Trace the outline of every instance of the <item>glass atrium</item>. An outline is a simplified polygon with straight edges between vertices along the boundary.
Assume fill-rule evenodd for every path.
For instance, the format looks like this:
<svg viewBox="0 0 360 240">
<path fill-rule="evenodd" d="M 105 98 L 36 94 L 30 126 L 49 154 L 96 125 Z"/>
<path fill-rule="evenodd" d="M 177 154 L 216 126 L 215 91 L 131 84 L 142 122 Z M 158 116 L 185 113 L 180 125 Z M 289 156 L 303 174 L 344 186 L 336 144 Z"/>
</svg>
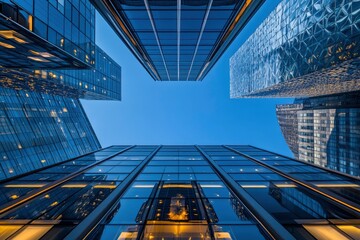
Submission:
<svg viewBox="0 0 360 240">
<path fill-rule="evenodd" d="M 360 230 L 358 226 L 360 210 L 357 195 L 360 189 L 360 182 L 352 177 L 250 146 L 142 146 L 113 146 L 88 154 L 15 178 L 2 182 L 0 186 L 0 227 L 3 239 L 24 239 L 29 236 L 34 239 L 210 239 L 358 239 Z"/>
</svg>

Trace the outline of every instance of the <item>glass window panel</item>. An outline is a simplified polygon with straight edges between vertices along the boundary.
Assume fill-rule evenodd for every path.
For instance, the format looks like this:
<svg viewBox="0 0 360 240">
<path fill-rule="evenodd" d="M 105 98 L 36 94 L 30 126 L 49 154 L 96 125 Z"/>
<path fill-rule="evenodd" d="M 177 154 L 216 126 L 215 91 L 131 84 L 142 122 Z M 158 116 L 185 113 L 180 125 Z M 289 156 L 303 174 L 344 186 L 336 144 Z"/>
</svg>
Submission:
<svg viewBox="0 0 360 240">
<path fill-rule="evenodd" d="M 113 174 L 107 173 L 99 174 L 85 173 L 78 176 L 73 179 L 75 181 L 95 181 L 93 180 L 102 181 L 121 181 L 125 179 L 128 175 L 129 174 Z"/>
<path fill-rule="evenodd" d="M 136 240 L 138 236 L 138 232 L 140 231 L 139 226 L 140 225 L 106 225 L 103 230 L 96 239 L 105 240 L 120 240 L 124 239 L 129 240 Z"/>
<path fill-rule="evenodd" d="M 234 180 L 249 181 L 262 181 L 265 179 L 261 177 L 260 174 L 230 174 L 230 175 Z"/>
<path fill-rule="evenodd" d="M 212 182 L 200 181 L 202 182 L 198 182 L 202 191 L 202 192 L 206 198 L 228 198 L 232 195 L 231 194 L 228 188 L 221 182 Z"/>
<path fill-rule="evenodd" d="M 252 223 L 252 220 L 250 220 L 250 217 L 247 212 L 244 208 L 242 204 L 235 198 L 231 198 L 229 199 L 208 199 L 209 202 L 216 214 L 218 219 L 217 224 L 248 224 Z"/>
<path fill-rule="evenodd" d="M 151 239 L 206 239 L 210 239 L 210 233 L 207 225 L 201 224 L 172 224 L 163 225 L 159 224 L 153 225 L 148 224 L 145 228 L 144 233 L 146 240 Z"/>
<path fill-rule="evenodd" d="M 309 232 L 318 240 L 348 240 L 349 238 L 335 229 L 335 228 L 331 226 L 321 225 L 303 225 L 304 228 Z"/>
<path fill-rule="evenodd" d="M 230 173 L 271 173 L 272 171 L 264 167 L 258 165 L 256 166 L 226 166 L 222 167 L 226 172 Z"/>
<path fill-rule="evenodd" d="M 35 239 L 39 239 L 47 233 L 52 227 L 52 225 L 28 225 L 30 226 L 25 226 L 17 235 L 12 238 L 14 240 L 18 240 Z"/>
<path fill-rule="evenodd" d="M 22 227 L 22 225 L 3 225 L 5 226 L 0 226 L 0 239 L 6 239 Z"/>
<path fill-rule="evenodd" d="M 86 171 L 86 173 L 106 173 L 110 171 L 111 168 L 112 170 L 112 166 L 96 166 Z"/>
<path fill-rule="evenodd" d="M 145 208 L 145 204 L 147 201 L 147 199 L 121 199 L 119 203 L 118 204 L 119 208 L 118 210 L 112 219 L 111 218 L 110 224 L 138 224 L 139 220 L 138 215 L 142 208 Z"/>
<path fill-rule="evenodd" d="M 165 167 L 163 166 L 147 166 L 143 171 L 143 173 L 163 173 L 165 169 Z"/>
<path fill-rule="evenodd" d="M 205 181 L 207 180 L 211 181 L 215 180 L 219 181 L 220 180 L 219 177 L 215 174 L 200 174 L 196 173 L 195 176 L 198 181 L 205 180 Z"/>
<path fill-rule="evenodd" d="M 264 237 L 259 228 L 257 225 L 214 225 L 213 228 L 214 235 L 216 240 L 232 239 L 233 240 L 255 240 L 253 239 L 260 240 L 266 239 L 268 238 Z"/>
<path fill-rule="evenodd" d="M 112 168 L 109 172 L 110 173 L 128 173 L 132 172 L 135 168 L 135 166 L 116 166 Z"/>
<path fill-rule="evenodd" d="M 162 174 L 140 174 L 137 178 L 136 180 L 154 180 L 158 181 L 160 178 L 161 180 Z"/>
<path fill-rule="evenodd" d="M 159 182 L 150 182 L 152 181 L 143 182 L 135 181 L 126 191 L 122 198 L 148 198 L 156 185 Z"/>
</svg>

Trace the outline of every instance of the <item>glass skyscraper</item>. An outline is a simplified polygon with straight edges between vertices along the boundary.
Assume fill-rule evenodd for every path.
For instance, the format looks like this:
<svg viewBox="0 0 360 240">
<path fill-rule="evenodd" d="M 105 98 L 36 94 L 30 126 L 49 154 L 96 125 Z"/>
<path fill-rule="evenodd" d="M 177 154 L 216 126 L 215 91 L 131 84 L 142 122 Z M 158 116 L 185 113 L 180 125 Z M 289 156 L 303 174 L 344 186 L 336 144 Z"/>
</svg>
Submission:
<svg viewBox="0 0 360 240">
<path fill-rule="evenodd" d="M 0 179 L 9 178 L 97 150 L 101 147 L 99 142 L 81 105 L 79 98 L 101 100 L 121 100 L 121 67 L 95 44 L 95 9 L 88 0 L 78 0 L 74 1 L 64 0 L 2 0 L 0 4 L 0 130 L 1 147 Z"/>
<path fill-rule="evenodd" d="M 0 65 L 9 68 L 45 68 L 50 69 L 66 67 L 89 68 L 94 64 L 95 38 L 95 10 L 88 0 L 78 0 L 74 1 L 66 0 L 51 0 L 47 1 L 31 0 L 2 0 L 0 3 L 0 45 L 1 49 L 0 60 Z"/>
<path fill-rule="evenodd" d="M 249 97 L 307 97 L 333 94 L 360 90 L 360 83 L 359 79 L 360 73 L 359 61 L 360 43 L 360 21 L 359 12 L 360 7 L 357 1 L 347 0 L 301 0 L 283 0 L 276 8 L 255 31 L 233 56 L 230 61 L 230 94 L 232 98 Z"/>
<path fill-rule="evenodd" d="M 78 99 L 72 99 L 60 96 L 44 94 L 28 91 L 18 91 L 10 89 L 0 88 L 0 160 L 0 179 L 12 177 L 20 174 L 38 169 L 43 167 L 99 149 L 101 146 L 94 132 Z"/>
<path fill-rule="evenodd" d="M 0 86 L 21 90 L 28 90 L 74 98 L 121 100 L 121 67 L 95 44 L 95 10 L 88 0 L 79 0 L 75 1 L 63 0 L 41 1 L 29 0 L 31 1 L 16 0 L 18 1 L 0 1 Z"/>
<path fill-rule="evenodd" d="M 106 0 L 90 0 L 138 59 L 149 73 L 155 80 L 172 81 L 202 80 L 211 68 L 264 1 L 260 0 L 251 1 L 247 0 L 211 0 L 207 1 L 175 0 L 156 1 L 148 0 L 140 1 L 126 0 L 122 1 Z"/>
<path fill-rule="evenodd" d="M 283 240 L 302 239 L 333 240 L 358 239 L 360 235 L 359 221 L 360 213 L 358 194 L 360 189 L 359 179 L 299 161 L 271 152 L 247 145 L 235 146 L 113 146 L 20 176 L 0 183 L 0 230 L 2 239 L 23 239 L 27 237 L 34 239 L 210 239 L 272 239 Z"/>
<path fill-rule="evenodd" d="M 352 93 L 302 99 L 296 99 L 294 104 L 277 105 L 277 114 L 279 123 L 287 143 L 297 159 L 309 162 L 360 177 L 360 104 L 359 100 L 360 96 L 360 92 L 350 92 Z"/>
<path fill-rule="evenodd" d="M 12 69 L 0 67 L 0 86 L 11 89 L 33 91 L 44 93 L 63 96 L 73 98 L 80 98 L 94 100 L 121 100 L 121 67 L 100 48 L 101 47 L 95 46 L 95 61 L 94 68 L 81 70 L 77 69 L 68 69 L 64 70 L 54 69 Z"/>
</svg>

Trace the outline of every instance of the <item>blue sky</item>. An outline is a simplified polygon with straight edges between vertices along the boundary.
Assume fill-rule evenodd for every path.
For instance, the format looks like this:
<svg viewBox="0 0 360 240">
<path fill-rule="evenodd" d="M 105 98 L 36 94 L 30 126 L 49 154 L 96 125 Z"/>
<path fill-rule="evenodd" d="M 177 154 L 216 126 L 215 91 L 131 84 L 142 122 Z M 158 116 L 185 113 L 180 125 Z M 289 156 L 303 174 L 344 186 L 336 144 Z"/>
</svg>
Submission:
<svg viewBox="0 0 360 240">
<path fill-rule="evenodd" d="M 216 64 L 202 82 L 157 82 L 153 80 L 142 66 L 102 18 L 97 14 L 96 33 L 97 44 L 122 66 L 122 101 L 95 101 L 83 100 L 82 102 L 95 131 L 103 147 L 118 144 L 248 144 L 277 152 L 286 155 L 292 155 L 284 140 L 277 122 L 275 111 L 276 104 L 291 103 L 292 99 L 229 99 L 229 59 L 263 20 L 275 7 L 279 1 L 271 0 L 266 2 Z"/>
</svg>

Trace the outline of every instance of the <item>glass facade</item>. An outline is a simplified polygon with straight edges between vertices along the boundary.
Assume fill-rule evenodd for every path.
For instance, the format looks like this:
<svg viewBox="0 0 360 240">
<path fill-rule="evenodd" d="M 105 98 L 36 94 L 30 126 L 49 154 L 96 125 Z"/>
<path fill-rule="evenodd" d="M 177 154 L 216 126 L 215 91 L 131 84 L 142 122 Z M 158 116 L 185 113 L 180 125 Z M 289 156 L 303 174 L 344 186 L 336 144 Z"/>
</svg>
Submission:
<svg viewBox="0 0 360 240">
<path fill-rule="evenodd" d="M 0 59 L 0 65 L 9 68 L 26 68 L 39 69 L 44 68 L 48 69 L 69 67 L 84 68 L 89 68 L 94 64 L 95 38 L 95 10 L 88 0 L 78 0 L 74 1 L 66 0 L 50 0 L 46 1 L 36 0 L 2 0 L 0 3 L 0 46 L 1 50 Z"/>
<path fill-rule="evenodd" d="M 197 239 L 315 239 L 321 240 L 358 239 L 360 235 L 359 220 L 359 201 L 355 196 L 359 194 L 360 184 L 358 179 L 334 172 L 257 148 L 243 145 L 239 146 L 146 146 L 114 146 L 86 155 L 75 158 L 14 179 L 0 182 L 0 234 L 5 239 L 21 239 L 25 236 L 31 236 L 30 239 Z"/>
<path fill-rule="evenodd" d="M 155 80 L 172 81 L 202 80 L 211 68 L 262 3 L 262 0 L 254 1 L 213 0 L 207 1 L 183 1 L 179 0 L 155 1 L 151 0 L 137 1 L 130 0 L 118 1 L 109 0 L 109 1 L 92 0 L 94 5 L 132 51 L 149 73 Z"/>
<path fill-rule="evenodd" d="M 232 98 L 249 97 L 305 97 L 327 95 L 352 91 L 360 90 L 360 84 L 358 80 L 360 75 L 359 60 L 360 47 L 359 43 L 360 29 L 359 5 L 357 1 L 347 0 L 283 0 L 233 56 L 230 61 L 230 94 Z"/>
<path fill-rule="evenodd" d="M 36 91 L 37 92 L 63 96 L 74 98 L 80 98 L 96 100 L 121 100 L 121 67 L 100 48 L 101 47 L 96 46 L 95 51 L 95 60 L 94 69 L 78 70 L 79 69 L 71 70 L 47 70 L 17 69 L 0 68 L 0 86 L 7 88 L 12 88 L 18 90 Z"/>
<path fill-rule="evenodd" d="M 37 92 L 18 91 L 10 89 L 0 88 L 0 156 L 1 160 L 0 165 L 0 179 L 12 177 L 47 166 L 99 149 L 100 145 L 80 103 L 78 99 L 72 99 L 59 96 L 36 93 Z"/>
<path fill-rule="evenodd" d="M 360 92 L 353 92 L 344 94 L 295 100 L 294 104 L 280 105 L 277 106 L 277 116 L 284 136 L 290 148 L 297 159 L 308 162 L 356 176 L 360 176 L 360 104 L 358 100 L 360 96 Z"/>
<path fill-rule="evenodd" d="M 18 0 L 0 1 L 0 86 L 17 90 L 37 91 L 42 93 L 58 95 L 73 98 L 80 98 L 100 100 L 121 100 L 121 67 L 100 48 L 95 45 L 95 10 L 88 0 L 71 1 L 67 0 L 54 0 L 48 1 L 32 0 L 28 1 Z"/>
</svg>

